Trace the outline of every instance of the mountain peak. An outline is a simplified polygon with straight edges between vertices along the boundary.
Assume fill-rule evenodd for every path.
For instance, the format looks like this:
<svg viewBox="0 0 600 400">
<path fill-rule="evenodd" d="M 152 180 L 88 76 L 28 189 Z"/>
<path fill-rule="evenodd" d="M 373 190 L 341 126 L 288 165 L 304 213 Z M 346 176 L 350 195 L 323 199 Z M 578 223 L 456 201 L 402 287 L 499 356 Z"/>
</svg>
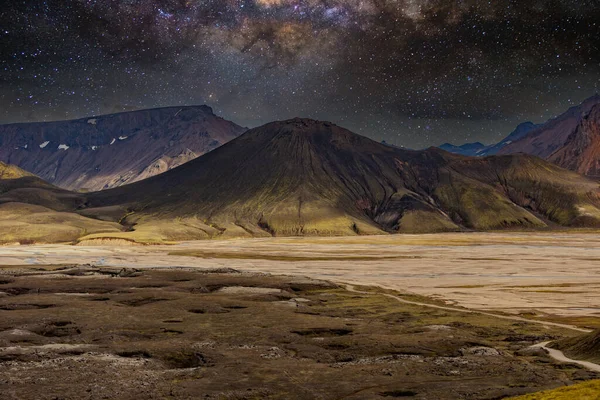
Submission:
<svg viewBox="0 0 600 400">
<path fill-rule="evenodd" d="M 516 130 L 519 130 L 528 128 L 537 125 L 530 121 L 520 123 L 517 127 Z"/>
<path fill-rule="evenodd" d="M 498 154 L 523 153 L 531 154 L 543 158 L 560 166 L 584 174 L 597 176 L 600 172 L 600 138 L 598 134 L 600 123 L 600 118 L 595 110 L 600 107 L 600 94 L 595 94 L 576 106 L 571 107 L 565 112 L 542 125 L 534 126 L 530 131 L 526 132 L 519 138 L 506 138 L 511 140 Z"/>
<path fill-rule="evenodd" d="M 316 145 L 326 142 L 334 142 L 339 146 L 362 146 L 366 148 L 372 148 L 373 144 L 380 144 L 371 139 L 351 131 L 345 128 L 328 121 L 324 121 L 307 118 L 294 118 L 291 119 L 269 123 L 260 127 L 247 131 L 246 135 L 265 138 L 272 140 L 276 140 L 280 139 L 287 140 L 291 138 L 295 140 L 300 140 L 310 142 Z"/>
<path fill-rule="evenodd" d="M 174 218 L 185 218 L 196 221 L 184 228 L 183 238 L 189 239 L 219 235 L 243 236 L 294 235 L 349 235 L 391 232 L 430 232 L 467 229 L 493 229 L 509 227 L 543 228 L 546 224 L 529 211 L 530 200 L 517 205 L 497 190 L 498 179 L 519 184 L 525 179 L 532 184 L 520 185 L 517 190 L 528 190 L 521 198 L 541 198 L 534 182 L 564 183 L 565 190 L 553 186 L 548 196 L 557 196 L 575 189 L 581 192 L 597 187 L 592 182 L 530 156 L 514 155 L 503 157 L 470 158 L 453 156 L 437 147 L 415 152 L 383 145 L 328 122 L 299 118 L 271 123 L 252 129 L 225 145 L 199 158 L 158 176 L 126 186 L 92 194 L 88 198 L 88 206 L 101 212 L 108 206 L 127 204 L 136 212 L 130 222 L 143 221 L 136 229 L 142 229 L 141 224 L 152 225 L 152 219 L 170 220 Z M 577 213 L 557 222 L 566 225 L 579 223 Z M 580 222 L 593 226 L 600 225 L 600 219 Z M 590 209 L 598 203 L 595 199 Z"/>
<path fill-rule="evenodd" d="M 210 151 L 243 133 L 246 129 L 215 115 L 212 108 L 206 105 L 176 106 L 133 111 L 83 118 L 75 120 L 40 123 L 25 123 L 0 126 L 0 159 L 14 164 L 39 176 L 52 184 L 68 189 L 102 190 L 146 178 L 173 168 L 191 159 Z"/>
<path fill-rule="evenodd" d="M 289 136 L 314 140 L 318 138 L 324 139 L 328 138 L 332 139 L 353 138 L 356 140 L 372 140 L 352 132 L 331 122 L 318 120 L 307 118 L 301 118 L 297 117 L 291 119 L 271 122 L 259 127 L 247 131 L 247 135 L 253 135 L 257 137 L 271 137 L 273 138 Z"/>
<path fill-rule="evenodd" d="M 177 107 L 175 106 L 171 107 L 167 107 L 170 108 L 177 109 L 178 108 L 183 110 L 186 109 L 200 110 L 206 114 L 215 115 L 214 112 L 213 108 L 205 104 L 203 105 L 197 105 L 185 106 Z"/>
<path fill-rule="evenodd" d="M 331 122 L 327 121 L 323 121 L 309 118 L 295 117 L 290 119 L 278 121 L 273 122 L 272 124 L 278 124 L 286 126 L 303 127 L 301 128 L 310 127 L 326 127 L 337 126 Z M 270 123 L 266 126 L 271 125 Z"/>
<path fill-rule="evenodd" d="M 600 94 L 596 94 L 586 99 L 578 106 L 574 107 L 578 112 L 583 114 L 587 114 L 594 105 L 600 104 Z"/>
</svg>

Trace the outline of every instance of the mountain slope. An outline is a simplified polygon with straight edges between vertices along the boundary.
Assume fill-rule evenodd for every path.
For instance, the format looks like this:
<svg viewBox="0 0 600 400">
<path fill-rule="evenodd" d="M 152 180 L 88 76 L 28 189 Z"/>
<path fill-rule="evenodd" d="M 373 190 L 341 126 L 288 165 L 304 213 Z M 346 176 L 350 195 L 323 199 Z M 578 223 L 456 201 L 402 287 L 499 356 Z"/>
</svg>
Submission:
<svg viewBox="0 0 600 400">
<path fill-rule="evenodd" d="M 314 235 L 345 235 L 507 229 L 546 229 L 560 225 L 567 227 L 600 227 L 600 184 L 529 155 L 516 155 L 481 157 L 464 157 L 433 148 L 422 151 L 405 150 L 378 143 L 330 123 L 303 119 L 271 123 L 249 131 L 217 149 L 174 169 L 139 182 L 94 193 L 76 193 L 63 190 L 30 176 L 0 181 L 0 242 L 102 241 L 115 239 L 147 243 L 220 237 Z"/>
<path fill-rule="evenodd" d="M 534 393 L 512 398 L 509 400 L 575 400 L 573 399 L 582 400 L 597 400 L 600 392 L 600 380 L 592 380 L 581 383 L 578 383 L 568 386 L 546 391 Z"/>
<path fill-rule="evenodd" d="M 600 331 L 596 331 L 586 335 L 563 339 L 552 344 L 553 347 L 562 351 L 569 357 L 580 360 L 591 361 L 589 362 L 600 363 Z"/>
<path fill-rule="evenodd" d="M 144 110 L 69 121 L 0 125 L 0 160 L 18 166 L 39 176 L 52 184 L 71 190 L 101 190 L 137 181 L 169 170 L 201 155 L 240 135 L 245 130 L 233 123 L 216 117 L 209 106 L 192 106 Z"/>
<path fill-rule="evenodd" d="M 600 176 L 600 102 L 590 110 L 589 114 L 583 116 L 579 124 L 567 139 L 563 146 L 553 153 L 547 159 L 549 161 L 568 169 L 590 176 Z"/>
<path fill-rule="evenodd" d="M 524 137 L 525 135 L 538 126 L 530 122 L 526 122 L 517 126 L 517 128 L 501 141 L 493 145 L 485 145 L 479 142 L 472 143 L 468 143 L 458 146 L 446 143 L 438 147 L 446 151 L 456 154 L 468 156 L 482 156 L 495 155 L 504 147 Z"/>
<path fill-rule="evenodd" d="M 280 235 L 348 235 L 378 233 L 447 231 L 464 229 L 545 228 L 547 220 L 566 226 L 600 226 L 600 208 L 599 187 L 597 183 L 533 157 L 524 155 L 480 158 L 463 157 L 432 148 L 424 151 L 409 151 L 380 144 L 330 123 L 301 119 L 271 123 L 252 130 L 214 151 L 164 174 L 130 185 L 88 195 L 86 214 L 103 218 L 106 207 L 119 205 L 131 211 L 123 221 L 135 229 L 118 237 L 132 237 L 138 235 L 176 240 L 225 235 L 243 236 Z"/>
<path fill-rule="evenodd" d="M 500 150 L 498 154 L 512 154 L 521 152 L 534 155 L 546 159 L 550 159 L 553 153 L 557 152 L 566 145 L 570 138 L 575 132 L 583 120 L 591 111 L 596 106 L 600 103 L 600 95 L 596 95 L 584 101 L 581 105 L 571 108 L 563 114 L 534 129 L 522 138 L 506 146 Z M 568 160 L 562 159 L 562 165 L 570 164 Z M 575 171 L 579 168 L 573 168 Z"/>
<path fill-rule="evenodd" d="M 0 163 L 0 244 L 11 243 L 19 243 L 23 244 L 36 243 L 74 242 L 80 237 L 91 234 L 118 234 L 124 230 L 123 226 L 115 222 L 105 221 L 90 218 L 77 214 L 76 210 L 83 208 L 86 200 L 83 195 L 71 192 L 55 187 L 32 175 L 16 167 Z"/>
<path fill-rule="evenodd" d="M 479 142 L 473 143 L 468 143 L 458 146 L 449 143 L 445 143 L 438 148 L 453 153 L 468 156 L 476 156 L 483 151 L 484 151 L 489 147 Z"/>
<path fill-rule="evenodd" d="M 509 145 L 514 142 L 519 140 L 527 135 L 531 131 L 535 129 L 539 126 L 531 122 L 525 122 L 518 125 L 516 129 L 500 142 L 494 145 L 487 148 L 479 154 L 480 156 L 495 155 L 499 153 L 503 148 Z"/>
<path fill-rule="evenodd" d="M 496 145 L 486 147 L 477 143 L 472 143 L 459 146 L 445 144 L 439 147 L 453 153 L 471 156 L 485 156 L 498 154 L 502 155 L 522 153 L 534 155 L 547 160 L 561 167 L 589 176 L 600 176 L 600 95 L 595 95 L 585 100 L 581 105 L 571 108 L 566 112 L 544 124 L 538 125 L 528 122 L 519 125 L 516 130 Z"/>
<path fill-rule="evenodd" d="M 19 168 L 18 167 L 0 162 L 0 180 L 11 179 L 16 179 L 25 177 L 30 176 L 34 175 Z"/>
</svg>

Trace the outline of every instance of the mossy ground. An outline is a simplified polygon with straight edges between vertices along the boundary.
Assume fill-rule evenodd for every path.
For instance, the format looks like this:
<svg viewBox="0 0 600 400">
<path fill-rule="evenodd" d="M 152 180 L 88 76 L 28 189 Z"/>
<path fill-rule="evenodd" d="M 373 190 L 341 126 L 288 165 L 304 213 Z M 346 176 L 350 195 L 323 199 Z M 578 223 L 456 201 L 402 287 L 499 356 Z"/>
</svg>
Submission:
<svg viewBox="0 0 600 400">
<path fill-rule="evenodd" d="M 0 268 L 0 391 L 7 399 L 102 398 L 312 399 L 323 398 L 368 399 L 407 396 L 418 399 L 498 398 L 556 387 L 557 382 L 567 383 L 595 376 L 575 366 L 556 363 L 543 354 L 520 353 L 534 342 L 572 336 L 569 331 L 475 314 L 466 314 L 399 303 L 371 287 L 368 294 L 355 293 L 327 282 L 290 276 L 273 276 L 222 270 L 209 272 L 180 268 L 139 270 L 71 266 L 35 267 Z M 406 299 L 425 301 L 414 294 Z"/>
<path fill-rule="evenodd" d="M 5 203 L 0 205 L 0 243 L 20 243 L 24 244 L 35 243 L 67 243 L 75 241 L 80 237 L 89 233 L 106 234 L 119 234 L 123 228 L 115 223 L 86 218 L 75 213 L 59 212 L 42 206 L 19 203 Z"/>
<path fill-rule="evenodd" d="M 513 400 L 600 400 L 600 380 L 585 382 L 571 386 L 543 392 L 526 395 L 514 398 Z"/>
<path fill-rule="evenodd" d="M 24 170 L 13 165 L 10 165 L 0 161 L 0 179 L 15 179 L 34 175 Z"/>
</svg>

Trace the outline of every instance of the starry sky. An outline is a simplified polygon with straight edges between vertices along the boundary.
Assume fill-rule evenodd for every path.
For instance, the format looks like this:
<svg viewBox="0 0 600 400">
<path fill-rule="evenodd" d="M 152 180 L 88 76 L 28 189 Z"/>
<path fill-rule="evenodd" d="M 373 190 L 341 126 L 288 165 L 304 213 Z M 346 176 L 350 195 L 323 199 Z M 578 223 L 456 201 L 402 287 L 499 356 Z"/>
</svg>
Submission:
<svg viewBox="0 0 600 400">
<path fill-rule="evenodd" d="M 449 142 L 481 141 L 487 143 L 498 141 L 522 121 L 542 122 L 600 91 L 600 0 L 537 0 L 197 0 L 11 0 L 0 9 L 0 123 L 57 120 L 161 106 L 208 104 L 220 115 L 247 127 L 298 116 L 329 120 L 374 139 L 414 148 Z"/>
</svg>

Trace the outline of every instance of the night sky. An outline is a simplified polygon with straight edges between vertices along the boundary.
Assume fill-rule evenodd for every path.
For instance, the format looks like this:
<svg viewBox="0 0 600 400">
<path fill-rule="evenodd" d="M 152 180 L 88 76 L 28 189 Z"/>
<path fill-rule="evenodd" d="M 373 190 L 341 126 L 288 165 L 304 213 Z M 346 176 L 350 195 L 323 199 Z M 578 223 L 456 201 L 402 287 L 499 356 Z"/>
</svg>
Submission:
<svg viewBox="0 0 600 400">
<path fill-rule="evenodd" d="M 542 122 L 600 91 L 600 0 L 494 0 L 488 1 L 390 0 L 8 0 L 0 10 L 0 123 L 69 119 L 107 113 L 162 106 L 200 104 L 210 104 L 218 114 L 250 128 L 274 120 L 298 116 L 329 120 L 372 138 L 415 148 L 447 142 L 498 141 L 522 121 Z"/>
</svg>

